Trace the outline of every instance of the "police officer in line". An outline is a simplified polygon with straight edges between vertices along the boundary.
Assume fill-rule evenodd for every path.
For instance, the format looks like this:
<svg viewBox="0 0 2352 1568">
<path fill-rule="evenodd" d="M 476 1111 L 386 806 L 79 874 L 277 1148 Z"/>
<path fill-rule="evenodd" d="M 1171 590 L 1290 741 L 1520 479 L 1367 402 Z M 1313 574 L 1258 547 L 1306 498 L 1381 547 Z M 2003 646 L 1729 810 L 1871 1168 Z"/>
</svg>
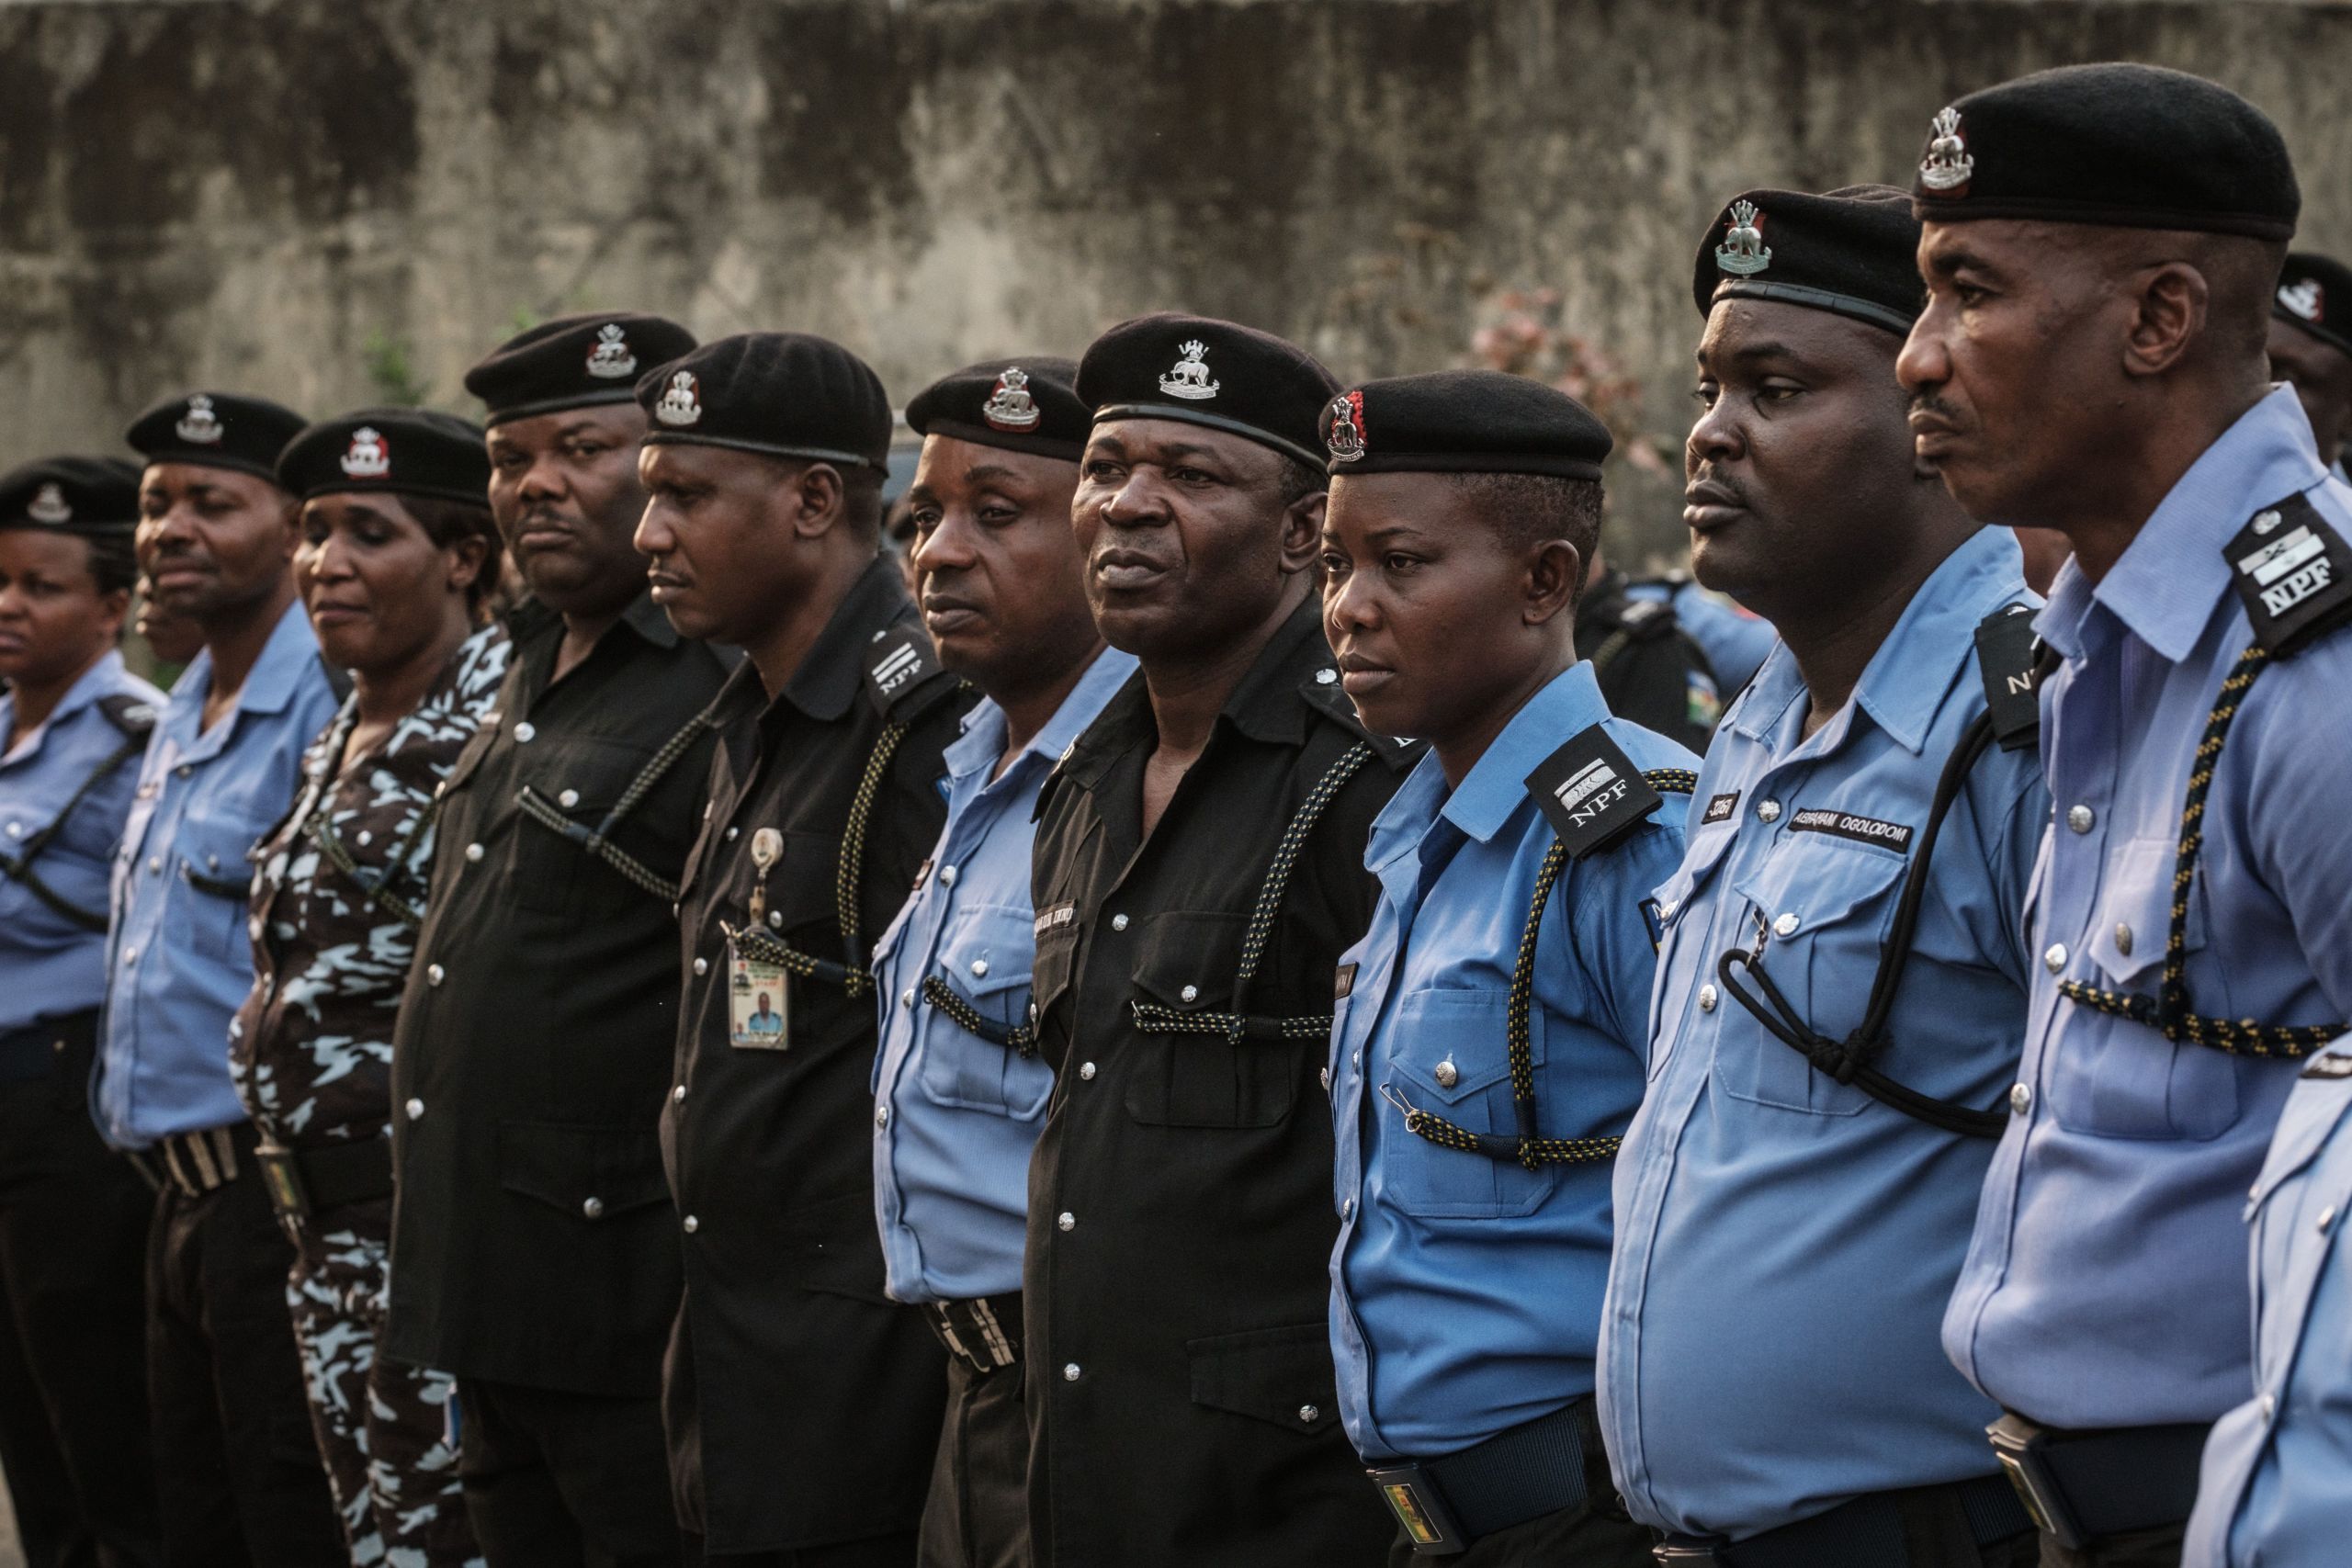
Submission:
<svg viewBox="0 0 2352 1568">
<path fill-rule="evenodd" d="M 476 1536 L 493 1568 L 650 1568 L 681 1560 L 659 1410 L 660 1364 L 680 1291 L 676 1237 L 654 1131 L 668 1077 L 679 970 L 672 902 L 702 810 L 712 743 L 695 718 L 724 681 L 729 660 L 678 636 L 651 599 L 630 536 L 645 502 L 635 464 L 647 423 L 632 394 L 639 370 L 692 346 L 685 329 L 653 315 L 562 318 L 512 338 L 468 373 L 467 385 L 487 406 L 490 505 L 531 597 L 507 616 L 513 661 L 489 716 L 444 784 L 431 886 L 393 1042 L 395 1201 L 392 1287 L 383 1353 L 456 1375 L 461 1480 Z"/>
<path fill-rule="evenodd" d="M 2199 1497 L 2188 1529 L 2183 1562 L 2189 1568 L 2336 1568 L 2352 1536 L 2352 1478 L 2342 1460 L 2352 1438 L 2352 1267 L 2336 1240 L 2352 1190 L 2352 1142 L 2346 1112 L 2352 1108 L 2352 1035 L 2308 1059 L 2282 1112 L 2269 1154 L 2249 1200 L 2255 1303 L 2254 1393 L 2217 1422 L 2202 1460 Z"/>
<path fill-rule="evenodd" d="M 2352 269 L 2330 257 L 2308 253 L 2289 254 L 2274 298 L 2267 349 L 2271 377 L 2292 385 L 2312 428 L 2320 456 L 2340 480 L 2348 478 L 2341 452 L 2346 434 L 2352 433 Z"/>
<path fill-rule="evenodd" d="M 1634 594 L 1626 575 L 1606 565 L 1597 546 L 1585 564 L 1589 574 L 1574 615 L 1577 658 L 1590 664 L 1611 713 L 1673 741 L 1694 754 L 1704 750 L 1721 712 L 1722 692 L 1707 655 L 1682 625 L 1673 602 L 1652 593 Z"/>
<path fill-rule="evenodd" d="M 96 1135 L 85 1101 L 104 983 L 108 872 L 162 694 L 127 671 L 118 649 L 133 579 L 138 469 L 111 458 L 60 457 L 26 465 L 0 479 L 0 1443 L 18 1536 L 32 1568 L 75 1563 L 136 1568 L 160 1562 L 143 1371 L 143 1258 L 153 1192 Z"/>
<path fill-rule="evenodd" d="M 137 548 L 162 604 L 202 626 L 206 645 L 175 684 L 148 744 L 114 871 L 106 1012 L 91 1103 L 102 1135 L 141 1163 L 161 1184 L 148 1258 L 148 1359 L 159 1501 L 167 1556 L 174 1561 L 312 1565 L 339 1557 L 345 1546 L 314 1445 L 283 1287 L 292 1259 L 253 1157 L 256 1140 L 228 1072 L 228 1025 L 254 981 L 246 903 L 253 870 L 247 852 L 292 802 L 302 748 L 326 723 L 339 699 L 290 580 L 299 512 L 273 477 L 276 455 L 303 422 L 288 410 L 262 400 L 213 390 L 164 400 L 133 422 L 126 439 L 145 457 Z"/>
<path fill-rule="evenodd" d="M 2024 1057 L 1943 1334 L 1948 1353 L 2006 1411 L 1992 1441 L 2042 1526 L 2046 1564 L 2177 1562 L 2208 1427 L 2246 1395 L 2249 1333 L 2241 1212 L 2302 1055 L 2336 1034 L 2352 1012 L 2352 819 L 2311 802 L 2352 770 L 2352 729 L 2331 720 L 2352 677 L 2352 639 L 2327 635 L 2352 593 L 2352 497 L 2329 477 L 2292 389 L 2269 387 L 2264 339 L 2300 197 L 2283 141 L 2260 111 L 2211 82 L 2151 66 L 2096 65 L 2041 73 L 1966 96 L 1938 116 L 1915 187 L 1928 301 L 1898 361 L 1918 452 L 1974 516 L 2064 528 L 2075 551 L 2035 625 L 2056 666 L 2041 685 L 2041 759 L 2056 813 L 2030 898 L 2037 953 Z"/>
<path fill-rule="evenodd" d="M 1114 326 L 1081 359 L 1077 391 L 1094 414 L 1072 511 L 1096 625 L 1143 669 L 1080 738 L 1042 792 L 1035 871 L 1037 1042 L 1057 1077 L 1031 1178 L 1025 1278 L 1033 1548 L 1040 1568 L 1375 1563 L 1396 1532 L 1345 1440 L 1326 1330 L 1332 1145 L 1321 1090 L 1339 953 L 1366 930 L 1377 888 L 1361 859 L 1369 824 L 1412 761 L 1411 749 L 1366 730 L 1340 687 L 1311 593 L 1326 489 L 1317 420 L 1338 388 L 1327 369 L 1293 344 L 1227 321 L 1159 314 Z"/>
<path fill-rule="evenodd" d="M 1631 597 L 1658 600 L 1673 606 L 1678 624 L 1704 654 L 1724 704 L 1728 704 L 1753 677 L 1776 639 L 1770 623 L 1720 599 L 1698 584 L 1687 569 L 1628 580 L 1624 589 Z"/>
<path fill-rule="evenodd" d="M 660 1131 L 685 1258 L 685 1293 L 666 1364 L 665 1410 L 677 1506 L 707 1560 L 795 1568 L 904 1568 L 917 1560 L 917 1529 L 941 1432 L 945 1359 L 921 1311 L 890 1301 L 876 1216 L 871 1131 L 888 1131 L 871 1094 L 878 1033 L 869 945 L 900 908 L 944 824 L 943 756 L 970 700 L 939 666 L 895 561 L 880 549 L 880 492 L 893 419 L 881 382 L 863 361 L 828 340 L 800 334 L 756 333 L 726 338 L 647 373 L 637 390 L 654 425 L 639 466 L 651 499 L 636 535 L 658 601 L 682 636 L 741 646 L 746 659 L 708 710 L 718 740 L 707 818 L 683 882 L 680 913 L 686 959 L 674 1077 Z M 781 1032 L 748 1028 L 760 991 L 780 999 Z"/>
<path fill-rule="evenodd" d="M 876 1210 L 889 1294 L 922 1306 L 948 1351 L 948 1409 L 922 1520 L 923 1568 L 1022 1568 L 1026 1562 L 1028 1425 L 1023 1396 L 1022 1268 L 1029 1161 L 1053 1082 L 1029 1022 L 1034 917 L 1030 884 L 1035 797 L 1053 763 L 1136 671 L 1133 656 L 1105 649 L 1089 612 L 1069 513 L 1091 413 L 1074 393 L 1074 363 L 1027 355 L 982 363 L 943 378 L 908 404 L 906 421 L 924 440 L 909 498 L 922 608 L 941 663 L 984 692 L 945 754 L 948 820 L 910 898 L 878 946 L 873 973 L 882 1022 L 872 1145 Z"/>
<path fill-rule="evenodd" d="M 1781 639 L 1717 733 L 1693 796 L 1688 857 L 1657 894 L 1665 932 L 1652 1024 L 1656 1074 L 1616 1165 L 1616 1256 L 1602 1333 L 1601 1416 L 1629 1509 L 1673 1540 L 1674 1562 L 1776 1568 L 1848 1562 L 1893 1568 L 2032 1564 L 2040 1546 L 1982 1437 L 1998 1412 L 1944 1359 L 1938 1336 L 2015 1076 L 2032 960 L 2021 908 L 2049 807 L 2032 750 L 2032 697 L 2005 698 L 2030 668 L 2030 594 L 2013 536 L 1971 519 L 1916 457 L 1894 361 L 1920 307 L 1917 223 L 1905 191 L 1864 186 L 1820 195 L 1754 189 L 1727 203 L 1700 243 L 1692 294 L 1706 324 L 1698 351 L 1699 416 L 1686 443 L 1687 518 L 1701 577 L 1764 616 Z M 1996 733 L 1986 687 L 2006 694 Z"/>
<path fill-rule="evenodd" d="M 1655 948 L 1648 898 L 1678 863 L 1695 756 L 1609 710 L 1594 671 L 1576 658 L 1577 600 L 1599 532 L 1609 433 L 1582 405 L 1541 382 L 1488 371 L 1453 371 L 1371 382 L 1333 400 L 1323 418 L 1331 490 L 1322 535 L 1323 621 L 1346 692 L 1369 728 L 1432 744 L 1374 822 L 1363 863 L 1383 889 L 1368 933 L 1341 957 L 1329 1070 L 1337 1151 L 1329 1337 L 1345 1429 L 1402 1529 L 1391 1561 L 1441 1553 L 1466 1565 L 1647 1565 L 1652 1537 L 1617 1505 L 1592 1405 L 1594 1347 L 1610 1255 L 1610 1160 L 1643 1092 Z"/>
</svg>

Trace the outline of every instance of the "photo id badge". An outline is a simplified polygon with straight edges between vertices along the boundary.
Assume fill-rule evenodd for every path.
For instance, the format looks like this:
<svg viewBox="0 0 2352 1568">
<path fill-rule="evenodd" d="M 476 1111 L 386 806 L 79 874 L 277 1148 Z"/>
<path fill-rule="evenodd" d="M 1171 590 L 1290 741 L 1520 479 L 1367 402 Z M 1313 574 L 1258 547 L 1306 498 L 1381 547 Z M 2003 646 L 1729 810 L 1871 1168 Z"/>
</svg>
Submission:
<svg viewBox="0 0 2352 1568">
<path fill-rule="evenodd" d="M 788 972 L 780 964 L 747 957 L 736 942 L 730 941 L 728 949 L 730 1018 L 729 1043 L 738 1049 L 782 1051 L 789 1048 L 788 1012 Z"/>
</svg>

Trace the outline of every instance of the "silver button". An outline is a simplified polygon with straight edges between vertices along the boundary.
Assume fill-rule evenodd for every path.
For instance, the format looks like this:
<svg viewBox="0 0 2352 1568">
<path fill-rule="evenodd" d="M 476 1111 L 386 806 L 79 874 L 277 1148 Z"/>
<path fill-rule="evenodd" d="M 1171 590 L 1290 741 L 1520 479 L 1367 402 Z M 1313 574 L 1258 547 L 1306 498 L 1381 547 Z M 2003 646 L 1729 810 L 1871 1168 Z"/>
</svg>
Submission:
<svg viewBox="0 0 2352 1568">
<path fill-rule="evenodd" d="M 218 854 L 207 854 L 208 870 L 218 871 L 220 864 Z"/>
<path fill-rule="evenodd" d="M 1340 1211 L 1340 1216 L 1343 1222 L 1351 1220 L 1355 1205 L 1351 1197 L 1343 1201 Z"/>
<path fill-rule="evenodd" d="M 1324 1066 L 1320 1072 L 1320 1079 L 1322 1087 L 1328 1094 L 1332 1087 L 1332 1075 L 1329 1066 Z"/>
<path fill-rule="evenodd" d="M 176 776 L 184 780 L 192 776 L 193 770 L 192 765 L 184 763 L 175 770 Z"/>
<path fill-rule="evenodd" d="M 707 960 L 703 957 L 697 956 L 694 961 L 692 965 L 694 974 L 698 976 L 707 975 L 708 968 Z"/>
<path fill-rule="evenodd" d="M 902 1008 L 910 1010 L 913 1007 L 916 992 L 910 987 L 901 993 L 900 1001 Z"/>
<path fill-rule="evenodd" d="M 1128 917 L 1122 913 L 1114 915 L 1111 922 L 1112 928 L 1114 931 L 1123 931 L 1128 928 Z"/>
<path fill-rule="evenodd" d="M 2263 1417 L 2266 1423 L 2275 1419 L 2277 1403 L 2275 1395 L 2267 1392 L 2261 1398 L 2261 1407 Z"/>
<path fill-rule="evenodd" d="M 686 1097 L 687 1091 L 687 1086 L 682 1082 L 674 1087 L 673 1092 L 673 1099 L 674 1103 L 682 1103 Z"/>
<path fill-rule="evenodd" d="M 684 1216 L 682 1222 L 682 1227 L 686 1233 L 691 1234 L 696 1232 L 699 1227 L 698 1216 L 689 1214 Z"/>
<path fill-rule="evenodd" d="M 1188 984 L 1182 987 L 1180 994 L 1180 999 L 1186 1002 L 1191 1002 L 1198 998 L 1198 986 Z"/>
<path fill-rule="evenodd" d="M 971 975 L 975 977 L 984 977 L 989 972 L 989 967 L 986 960 L 974 960 L 969 966 Z"/>
<path fill-rule="evenodd" d="M 887 1129 L 889 1122 L 889 1111 L 887 1106 L 877 1107 L 876 1117 L 876 1123 L 877 1127 Z"/>
<path fill-rule="evenodd" d="M 1663 921 L 1671 919 L 1675 911 L 1679 907 L 1676 901 L 1664 901 L 1659 904 L 1657 909 L 1658 919 Z"/>
<path fill-rule="evenodd" d="M 1071 1362 L 1066 1364 L 1062 1370 L 1062 1374 L 1066 1382 L 1078 1382 L 1081 1374 L 1081 1368 L 1077 1362 Z"/>
<path fill-rule="evenodd" d="M 1328 685 L 1336 683 L 1339 679 L 1339 675 L 1336 670 L 1331 668 L 1324 668 L 1317 671 L 1315 678 L 1317 684 Z"/>
<path fill-rule="evenodd" d="M 2085 834 L 2091 830 L 2096 821 L 2096 815 L 2092 808 L 2085 805 L 2078 804 L 2069 808 L 2066 814 L 2066 822 L 2071 830 L 2077 834 Z"/>
<path fill-rule="evenodd" d="M 1758 819 L 1767 823 L 1776 821 L 1781 813 L 1781 804 L 1775 800 L 1767 798 L 1758 802 L 1755 812 Z"/>
<path fill-rule="evenodd" d="M 953 886 L 956 880 L 956 868 L 951 864 L 940 866 L 938 873 L 938 879 L 944 886 Z"/>
<path fill-rule="evenodd" d="M 1718 994 L 1715 986 L 1709 984 L 1702 987 L 1698 994 L 1698 1005 L 1702 1012 L 1712 1012 L 1717 1005 Z"/>
<path fill-rule="evenodd" d="M 2331 1226 L 2336 1213 L 2335 1206 L 2331 1205 L 2323 1210 L 2317 1218 L 2316 1228 L 2322 1234 L 2325 1234 Z"/>
<path fill-rule="evenodd" d="M 162 862 L 160 857 L 151 857 L 148 863 L 148 869 L 152 874 L 160 874 L 162 868 Z"/>
<path fill-rule="evenodd" d="M 445 978 L 446 972 L 443 966 L 436 963 L 428 965 L 425 973 L 429 986 L 439 987 Z"/>
<path fill-rule="evenodd" d="M 2031 1108 L 2033 1098 L 2032 1090 L 2030 1085 L 2020 1082 L 2013 1085 L 2008 1096 L 2010 1107 L 2013 1112 L 2018 1115 L 2028 1114 Z"/>
<path fill-rule="evenodd" d="M 424 1112 L 425 1107 L 421 1099 L 412 1098 L 407 1100 L 404 1108 L 407 1118 L 413 1122 L 420 1120 Z"/>
<path fill-rule="evenodd" d="M 1794 934 L 1801 924 L 1799 915 L 1793 912 L 1784 912 L 1775 920 L 1773 929 L 1776 934 L 1785 937 Z"/>
<path fill-rule="evenodd" d="M 585 1219 L 593 1221 L 601 1218 L 605 1206 L 600 1199 L 592 1195 L 584 1200 L 581 1209 Z"/>
<path fill-rule="evenodd" d="M 1318 1407 L 1311 1404 L 1306 1404 L 1299 1407 L 1298 1416 L 1302 1423 L 1312 1425 L 1319 1419 L 1320 1412 Z"/>
<path fill-rule="evenodd" d="M 1083 1080 L 1091 1080 L 1096 1076 L 1097 1066 L 1091 1060 L 1081 1064 L 1079 1072 L 1079 1077 Z"/>
<path fill-rule="evenodd" d="M 727 841 L 734 841 L 740 835 L 740 826 L 730 826 L 726 830 L 724 837 Z"/>
<path fill-rule="evenodd" d="M 515 724 L 513 732 L 514 740 L 519 743 L 528 743 L 536 737 L 535 726 L 526 721 Z"/>
<path fill-rule="evenodd" d="M 574 807 L 578 805 L 580 797 L 576 790 L 567 788 L 560 792 L 558 798 L 559 805 L 567 809 Z"/>
<path fill-rule="evenodd" d="M 17 839 L 22 837 L 23 830 L 20 822 L 11 821 L 6 826 L 6 832 L 10 839 Z"/>
<path fill-rule="evenodd" d="M 2043 960 L 2047 971 L 2055 974 L 2065 968 L 2068 957 L 2067 950 L 2063 943 L 2054 943 L 2044 952 Z"/>
<path fill-rule="evenodd" d="M 1064 1232 L 1073 1231 L 1076 1223 L 1074 1215 L 1071 1212 L 1063 1212 L 1057 1216 L 1057 1223 L 1059 1229 Z"/>
<path fill-rule="evenodd" d="M 134 944 L 125 947 L 123 957 L 126 964 L 135 964 L 138 954 L 138 949 Z"/>
<path fill-rule="evenodd" d="M 780 930 L 784 922 L 784 918 L 781 910 L 773 910 L 769 913 L 768 921 L 772 928 Z"/>
<path fill-rule="evenodd" d="M 2133 945 L 2133 932 L 2128 923 L 2119 922 L 2115 929 L 2115 943 L 2119 954 L 2127 957 L 2132 953 Z"/>
<path fill-rule="evenodd" d="M 468 844 L 464 851 L 464 858 L 469 863 L 478 863 L 482 860 L 485 852 L 484 846 L 478 842 Z"/>
<path fill-rule="evenodd" d="M 1457 1084 L 1459 1077 L 1458 1067 L 1450 1057 L 1436 1066 L 1432 1075 L 1437 1084 L 1442 1088 L 1451 1089 Z"/>
</svg>

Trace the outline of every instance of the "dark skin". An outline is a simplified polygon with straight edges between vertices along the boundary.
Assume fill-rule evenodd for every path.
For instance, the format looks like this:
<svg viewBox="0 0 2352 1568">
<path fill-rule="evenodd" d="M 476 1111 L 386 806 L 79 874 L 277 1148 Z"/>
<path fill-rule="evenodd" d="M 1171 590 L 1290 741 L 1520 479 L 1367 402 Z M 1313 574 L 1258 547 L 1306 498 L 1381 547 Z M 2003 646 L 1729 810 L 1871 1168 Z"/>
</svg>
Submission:
<svg viewBox="0 0 2352 1568">
<path fill-rule="evenodd" d="M 1896 373 L 1910 396 L 1916 448 L 1970 514 L 1989 522 L 2060 528 L 2068 537 L 2080 569 L 2096 582 L 2118 561 L 2152 513 L 2197 458 L 2268 390 L 2265 324 L 2278 272 L 2277 249 L 2229 237 L 2013 220 L 1926 225 L 1918 254 L 1928 302 L 1897 359 Z"/>
<path fill-rule="evenodd" d="M 154 601 L 153 585 L 142 574 L 136 598 L 134 632 L 145 641 L 156 659 L 169 664 L 186 665 L 202 647 L 202 630 L 186 617 L 172 613 Z"/>
<path fill-rule="evenodd" d="M 1586 571 L 1575 546 L 1563 538 L 1518 543 L 1441 474 L 1397 472 L 1335 477 L 1321 536 L 1323 625 L 1340 668 L 1342 684 L 1370 730 L 1430 741 L 1449 786 L 1457 786 L 1526 702 L 1576 661 L 1574 602 Z"/>
<path fill-rule="evenodd" d="M 639 479 L 639 454 L 649 423 L 643 410 L 632 402 L 569 410 L 503 422 L 487 432 L 486 445 L 492 466 L 489 502 L 516 569 L 533 594 L 562 616 L 565 628 L 553 671 L 558 680 L 584 659 L 645 587 L 645 562 L 631 542 L 648 499 Z"/>
<path fill-rule="evenodd" d="M 2323 463 L 2337 462 L 2348 427 L 2352 425 L 2352 357 L 2289 321 L 2274 317 L 2268 328 L 2267 349 L 2272 379 L 2292 384 L 2312 425 Z"/>
<path fill-rule="evenodd" d="M 296 583 L 326 657 L 352 674 L 359 716 L 346 745 L 351 755 L 362 755 L 382 741 L 425 697 L 451 656 L 473 628 L 467 596 L 486 558 L 489 542 L 477 535 L 437 545 L 394 494 L 328 494 L 305 502 L 302 513 L 303 541 L 295 557 Z"/>
<path fill-rule="evenodd" d="M 926 437 L 905 504 L 913 527 L 909 560 L 926 625 L 944 667 L 969 679 L 1005 711 L 1008 740 L 998 772 L 1047 723 L 1104 645 L 1089 612 L 1082 578 L 1082 557 L 1069 523 L 1078 466 L 1070 461 L 980 445 L 934 434 Z"/>
<path fill-rule="evenodd" d="M 12 729 L 0 737 L 0 751 L 13 747 L 21 736 L 44 725 L 75 682 L 117 644 L 130 604 L 127 590 L 102 591 L 94 571 L 89 542 L 73 535 L 46 528 L 0 529 L 0 678 L 7 681 L 12 701 Z"/>
<path fill-rule="evenodd" d="M 295 594 L 290 565 L 299 538 L 299 507 L 292 497 L 268 481 L 245 473 L 187 463 L 154 463 L 143 471 L 140 495 L 141 513 L 135 543 L 139 559 L 164 610 L 197 624 L 214 663 L 199 721 L 206 731 L 234 708 L 246 680 Z"/>
<path fill-rule="evenodd" d="M 1714 303 L 1697 353 L 1699 414 L 1686 441 L 1686 508 L 1695 576 L 1775 626 L 1799 665 L 1809 692 L 1808 735 L 1845 706 L 1866 667 L 1928 576 L 1978 527 L 1915 454 L 1904 392 L 1894 377 L 1901 340 L 1886 330 L 1825 310 L 1780 301 L 1731 298 Z"/>
<path fill-rule="evenodd" d="M 877 549 L 876 524 L 852 515 L 842 474 L 830 463 L 798 464 L 725 448 L 685 443 L 644 446 L 639 461 L 641 479 L 650 498 L 635 536 L 636 547 L 647 559 L 651 593 L 681 636 L 740 646 L 754 665 L 771 701 L 782 692 Z"/>
<path fill-rule="evenodd" d="M 1175 421 L 1135 419 L 1097 423 L 1089 438 L 1072 505 L 1073 529 L 1086 560 L 1085 589 L 1095 622 L 1107 643 L 1136 656 L 1145 676 L 1158 731 L 1158 745 L 1145 770 L 1142 820 L 1148 836 L 1208 740 L 1218 712 L 1275 633 L 1310 591 L 1326 503 L 1320 489 L 1286 502 L 1282 496 L 1283 460 L 1272 450 L 1245 437 Z"/>
</svg>

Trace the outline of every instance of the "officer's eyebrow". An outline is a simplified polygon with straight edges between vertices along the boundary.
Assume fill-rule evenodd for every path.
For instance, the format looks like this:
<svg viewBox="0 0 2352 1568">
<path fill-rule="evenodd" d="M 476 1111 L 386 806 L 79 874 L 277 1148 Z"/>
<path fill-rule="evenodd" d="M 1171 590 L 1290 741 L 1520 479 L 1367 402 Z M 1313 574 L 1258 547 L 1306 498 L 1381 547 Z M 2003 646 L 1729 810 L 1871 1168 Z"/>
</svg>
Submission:
<svg viewBox="0 0 2352 1568">
<path fill-rule="evenodd" d="M 1939 277 L 1949 277 L 1963 270 L 1972 270 L 1997 276 L 2002 272 L 1997 265 L 1979 254 L 1963 248 L 1938 248 L 1927 257 L 1924 264 L 1927 271 Z"/>
</svg>

